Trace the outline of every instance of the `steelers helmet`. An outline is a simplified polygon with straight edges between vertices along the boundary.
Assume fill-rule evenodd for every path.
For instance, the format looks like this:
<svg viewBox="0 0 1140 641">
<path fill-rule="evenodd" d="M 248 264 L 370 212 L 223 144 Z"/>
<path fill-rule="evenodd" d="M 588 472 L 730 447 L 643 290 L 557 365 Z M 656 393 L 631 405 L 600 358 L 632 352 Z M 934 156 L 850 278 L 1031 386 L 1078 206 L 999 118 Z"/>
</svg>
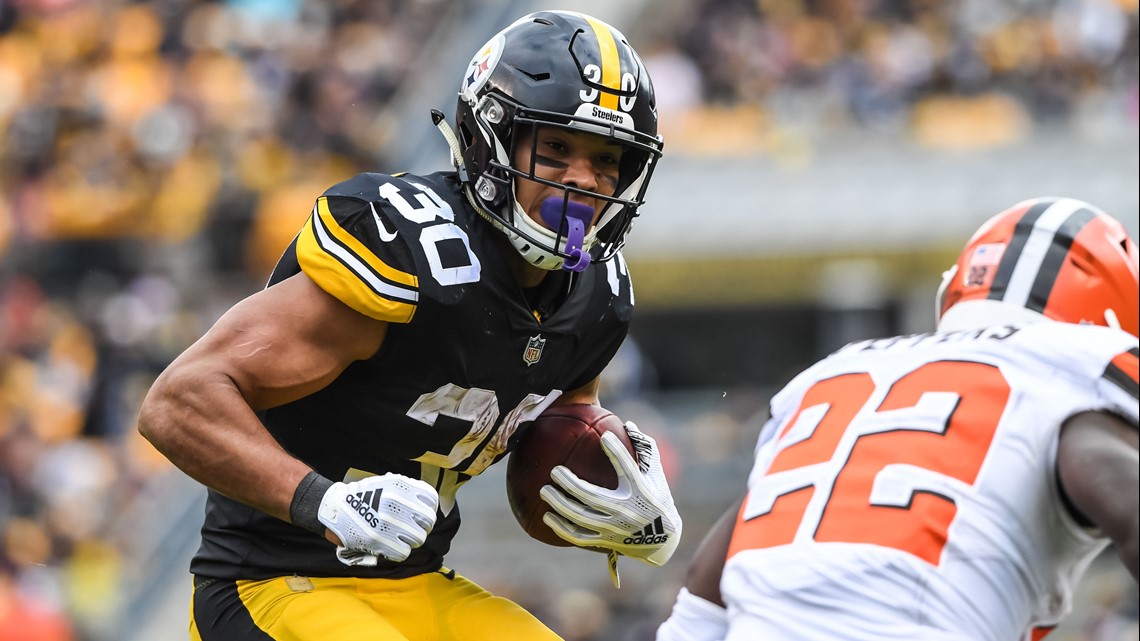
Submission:
<svg viewBox="0 0 1140 641">
<path fill-rule="evenodd" d="M 986 221 L 968 242 L 955 265 L 945 273 L 936 304 L 940 327 L 961 328 L 1045 317 L 1056 321 L 1116 327 L 1136 336 L 1140 331 L 1140 270 L 1137 246 L 1120 222 L 1089 203 L 1069 198 L 1039 198 L 1021 202 Z"/>
<path fill-rule="evenodd" d="M 664 143 L 657 133 L 657 115 L 654 91 L 643 63 L 623 35 L 615 28 L 593 17 L 573 12 L 543 11 L 526 15 L 490 39 L 473 57 L 460 84 L 456 113 L 459 165 L 469 198 L 479 213 L 505 234 L 528 263 L 544 269 L 568 268 L 586 252 L 586 262 L 610 260 L 620 249 L 638 211 Z M 622 148 L 616 192 L 611 196 L 538 178 L 532 166 L 515 168 L 511 162 L 516 144 L 537 144 L 536 130 L 541 125 L 604 136 Z M 561 203 L 547 220 L 553 230 L 534 222 L 515 200 L 515 182 L 519 177 L 564 190 Z M 569 201 L 573 192 L 606 202 L 596 223 L 574 235 L 568 232 L 568 210 L 580 204 Z M 592 222 L 592 211 L 585 223 Z"/>
</svg>

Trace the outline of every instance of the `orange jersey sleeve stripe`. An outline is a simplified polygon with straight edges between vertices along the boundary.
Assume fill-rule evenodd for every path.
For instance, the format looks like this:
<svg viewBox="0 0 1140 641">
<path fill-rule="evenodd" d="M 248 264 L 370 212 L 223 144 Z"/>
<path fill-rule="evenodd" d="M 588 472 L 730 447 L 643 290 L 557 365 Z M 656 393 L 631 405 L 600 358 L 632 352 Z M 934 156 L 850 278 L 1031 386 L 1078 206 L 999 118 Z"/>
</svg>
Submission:
<svg viewBox="0 0 1140 641">
<path fill-rule="evenodd" d="M 1122 353 L 1113 358 L 1106 368 L 1102 376 L 1110 382 L 1119 387 L 1134 398 L 1140 398 L 1140 350 L 1134 348 Z"/>
</svg>

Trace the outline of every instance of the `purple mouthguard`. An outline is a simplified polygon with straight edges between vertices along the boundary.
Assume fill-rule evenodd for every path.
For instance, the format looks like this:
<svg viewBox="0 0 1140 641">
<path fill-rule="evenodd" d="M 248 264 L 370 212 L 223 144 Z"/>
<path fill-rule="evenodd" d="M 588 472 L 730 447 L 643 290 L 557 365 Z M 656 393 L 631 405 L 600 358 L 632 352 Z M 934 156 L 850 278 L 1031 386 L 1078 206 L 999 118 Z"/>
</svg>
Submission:
<svg viewBox="0 0 1140 641">
<path fill-rule="evenodd" d="M 566 252 L 570 258 L 564 261 L 563 269 L 578 272 L 585 270 L 591 259 L 589 253 L 582 250 L 586 227 L 593 221 L 594 209 L 586 205 L 552 196 L 547 198 L 542 202 L 540 212 L 542 220 L 549 229 L 556 230 L 558 234 L 566 237 Z M 565 216 L 563 216 L 563 206 L 565 202 Z"/>
</svg>

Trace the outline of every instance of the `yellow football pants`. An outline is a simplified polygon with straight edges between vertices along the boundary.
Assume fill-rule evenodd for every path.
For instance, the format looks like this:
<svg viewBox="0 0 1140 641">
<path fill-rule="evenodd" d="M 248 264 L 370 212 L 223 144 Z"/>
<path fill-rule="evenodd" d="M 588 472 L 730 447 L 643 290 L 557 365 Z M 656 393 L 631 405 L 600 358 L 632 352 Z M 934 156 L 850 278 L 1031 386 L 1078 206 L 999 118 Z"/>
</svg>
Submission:
<svg viewBox="0 0 1140 641">
<path fill-rule="evenodd" d="M 528 612 L 508 599 L 495 596 L 461 576 L 445 569 L 403 579 L 361 578 L 280 577 L 261 581 L 196 579 L 191 608 L 190 641 L 500 641 L 507 639 L 522 641 L 561 641 L 559 637 Z"/>
</svg>

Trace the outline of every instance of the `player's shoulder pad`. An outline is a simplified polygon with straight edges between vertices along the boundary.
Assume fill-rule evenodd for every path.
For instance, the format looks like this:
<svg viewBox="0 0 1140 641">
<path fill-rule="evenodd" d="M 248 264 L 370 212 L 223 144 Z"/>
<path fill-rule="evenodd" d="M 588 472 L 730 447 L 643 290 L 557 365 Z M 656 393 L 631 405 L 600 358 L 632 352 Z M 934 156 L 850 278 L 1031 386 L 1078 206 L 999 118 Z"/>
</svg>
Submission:
<svg viewBox="0 0 1140 641">
<path fill-rule="evenodd" d="M 1140 348 L 1134 338 L 1130 345 L 1121 351 L 1115 353 L 1104 367 L 1097 381 L 1097 387 L 1100 397 L 1105 399 L 1110 409 L 1129 422 L 1135 429 L 1140 429 Z"/>
<path fill-rule="evenodd" d="M 826 374 L 822 374 L 829 366 L 831 362 L 827 357 L 814 363 L 798 373 L 773 395 L 769 402 L 769 409 L 770 421 L 781 422 L 790 420 L 792 414 L 800 405 L 803 397 L 811 386 L 822 378 L 827 378 Z"/>
<path fill-rule="evenodd" d="M 468 205 L 445 172 L 428 176 L 363 173 L 332 187 L 318 201 L 309 223 L 299 236 L 298 255 L 303 269 L 324 288 L 361 313 L 390 322 L 409 323 L 417 308 L 426 301 L 453 302 L 463 296 L 466 284 L 479 281 L 482 268 L 466 232 L 475 216 L 466 210 Z"/>
<path fill-rule="evenodd" d="M 1026 327 L 1017 338 L 1041 358 L 1042 364 L 1051 366 L 1056 371 L 1094 381 L 1103 394 L 1119 400 L 1118 405 L 1135 406 L 1140 398 L 1140 348 L 1137 337 L 1120 330 L 1106 327 L 1055 322 L 1039 322 Z M 1136 411 L 1125 412 L 1134 416 Z"/>
<path fill-rule="evenodd" d="M 400 237 L 397 221 L 382 207 L 384 186 L 392 184 L 393 177 L 375 173 L 363 173 L 330 188 L 316 201 L 309 219 L 297 237 L 297 257 L 302 270 L 323 289 L 360 313 L 389 322 L 406 323 L 411 321 L 420 299 L 416 261 L 406 240 Z"/>
<path fill-rule="evenodd" d="M 379 190 L 381 186 L 392 182 L 395 176 L 379 173 L 365 172 L 356 175 L 349 179 L 336 184 L 327 189 L 322 196 L 329 197 L 339 197 L 350 198 L 365 202 L 373 202 L 380 199 Z"/>
<path fill-rule="evenodd" d="M 1118 388 L 1129 395 L 1134 399 L 1140 401 L 1140 347 L 1133 345 L 1130 349 L 1117 353 L 1106 365 L 1101 377 L 1105 382 Z"/>
<path fill-rule="evenodd" d="M 1119 354 L 1137 345 L 1137 338 L 1121 330 L 1101 326 L 1047 321 L 1018 326 L 1016 334 L 1010 336 L 1010 346 L 1024 353 L 1032 353 L 1041 361 L 1071 372 L 1087 371 L 1098 375 L 1105 365 Z"/>
</svg>

